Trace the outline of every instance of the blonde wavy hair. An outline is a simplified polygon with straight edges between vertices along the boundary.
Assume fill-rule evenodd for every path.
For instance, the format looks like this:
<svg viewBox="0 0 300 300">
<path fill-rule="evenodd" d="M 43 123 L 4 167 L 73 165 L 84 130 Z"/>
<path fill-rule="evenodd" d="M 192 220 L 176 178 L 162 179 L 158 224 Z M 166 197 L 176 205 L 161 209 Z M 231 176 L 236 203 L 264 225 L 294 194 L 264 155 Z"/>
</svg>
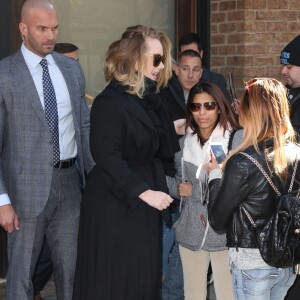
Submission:
<svg viewBox="0 0 300 300">
<path fill-rule="evenodd" d="M 259 151 L 258 147 L 258 143 L 266 140 L 270 138 L 274 138 L 274 144 L 273 153 L 274 157 L 272 166 L 274 171 L 282 181 L 286 179 L 288 163 L 284 149 L 287 142 L 294 143 L 295 137 L 295 133 L 289 118 L 290 113 L 286 89 L 282 83 L 275 79 L 271 78 L 255 78 L 250 80 L 246 83 L 244 92 L 240 101 L 239 116 L 240 125 L 244 128 L 243 140 L 240 146 L 231 153 L 229 157 L 253 145 L 256 151 Z M 266 162 L 268 162 L 268 153 L 265 153 Z"/>
<path fill-rule="evenodd" d="M 147 50 L 146 47 L 146 38 L 158 39 L 161 43 L 163 48 L 163 54 L 165 58 L 164 67 L 159 73 L 157 81 L 157 92 L 162 87 L 166 86 L 172 74 L 171 53 L 171 42 L 164 32 L 155 30 L 151 27 L 142 25 L 135 25 L 137 26 L 128 27 L 119 40 L 115 41 L 110 45 L 106 54 L 106 59 L 104 65 L 104 73 L 106 81 L 109 82 L 114 79 L 124 86 L 128 86 L 127 92 L 142 97 L 145 90 L 144 78 L 145 79 L 144 71 L 146 63 L 145 54 Z"/>
</svg>

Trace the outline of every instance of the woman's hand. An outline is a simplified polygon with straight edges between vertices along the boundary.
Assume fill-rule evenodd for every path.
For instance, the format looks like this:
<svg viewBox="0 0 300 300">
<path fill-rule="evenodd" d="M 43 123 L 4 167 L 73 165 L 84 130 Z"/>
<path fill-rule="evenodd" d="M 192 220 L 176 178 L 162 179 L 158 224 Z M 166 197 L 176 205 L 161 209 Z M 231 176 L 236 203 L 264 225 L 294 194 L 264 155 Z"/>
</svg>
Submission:
<svg viewBox="0 0 300 300">
<path fill-rule="evenodd" d="M 181 197 L 191 197 L 192 195 L 192 183 L 188 182 L 183 182 L 178 185 L 178 192 Z"/>
<path fill-rule="evenodd" d="M 175 130 L 177 134 L 178 135 L 185 135 L 185 129 L 186 119 L 177 119 L 179 120 L 175 120 L 174 123 Z"/>
<path fill-rule="evenodd" d="M 162 210 L 168 208 L 173 201 L 173 197 L 172 199 L 168 194 L 160 191 L 148 190 L 139 195 L 139 198 L 145 202 L 149 205 L 159 210 Z"/>
<path fill-rule="evenodd" d="M 212 170 L 216 169 L 220 169 L 222 165 L 223 164 L 218 164 L 218 163 L 212 153 L 210 153 L 210 160 L 208 164 L 208 172 L 209 174 Z"/>
</svg>

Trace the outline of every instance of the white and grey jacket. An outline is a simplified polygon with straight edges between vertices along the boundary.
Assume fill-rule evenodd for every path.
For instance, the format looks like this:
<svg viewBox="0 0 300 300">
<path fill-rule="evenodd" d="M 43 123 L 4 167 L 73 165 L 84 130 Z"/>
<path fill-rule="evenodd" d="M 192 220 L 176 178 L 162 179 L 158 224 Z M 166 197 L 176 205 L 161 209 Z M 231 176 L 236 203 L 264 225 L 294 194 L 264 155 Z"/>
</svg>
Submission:
<svg viewBox="0 0 300 300">
<path fill-rule="evenodd" d="M 182 211 L 180 217 L 174 225 L 176 239 L 180 245 L 193 251 L 203 250 L 208 251 L 220 251 L 226 249 L 226 237 L 224 233 L 217 233 L 209 226 L 207 214 L 207 210 L 208 188 L 207 189 L 208 181 L 207 165 L 210 159 L 210 153 L 209 142 L 218 142 L 222 144 L 225 151 L 227 154 L 230 131 L 225 130 L 218 125 L 213 131 L 209 140 L 201 147 L 196 135 L 193 135 L 189 132 L 179 140 L 181 151 L 177 152 L 175 156 L 176 173 L 175 178 L 167 177 L 167 181 L 170 193 L 172 197 L 180 198 L 178 191 L 178 184 L 184 181 L 192 183 L 193 187 L 192 196 L 183 198 Z M 214 170 L 209 175 L 210 180 L 221 177 L 221 170 Z"/>
</svg>

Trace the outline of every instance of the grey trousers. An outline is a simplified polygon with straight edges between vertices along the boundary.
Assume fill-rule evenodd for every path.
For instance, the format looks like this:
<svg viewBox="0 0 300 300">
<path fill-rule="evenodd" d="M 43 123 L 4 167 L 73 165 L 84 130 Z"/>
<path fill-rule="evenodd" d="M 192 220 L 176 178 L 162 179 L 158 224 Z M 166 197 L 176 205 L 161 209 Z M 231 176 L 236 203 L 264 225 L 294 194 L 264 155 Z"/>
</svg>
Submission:
<svg viewBox="0 0 300 300">
<path fill-rule="evenodd" d="M 7 300 L 33 300 L 32 278 L 45 234 L 48 241 L 54 267 L 53 271 L 57 296 L 58 300 L 72 300 L 72 295 L 77 249 L 77 238 L 80 212 L 81 192 L 79 175 L 75 165 L 66 169 L 54 169 L 49 197 L 45 207 L 41 214 L 35 218 L 30 219 L 19 217 L 20 229 L 8 235 L 8 259 L 9 263 L 7 279 Z"/>
</svg>

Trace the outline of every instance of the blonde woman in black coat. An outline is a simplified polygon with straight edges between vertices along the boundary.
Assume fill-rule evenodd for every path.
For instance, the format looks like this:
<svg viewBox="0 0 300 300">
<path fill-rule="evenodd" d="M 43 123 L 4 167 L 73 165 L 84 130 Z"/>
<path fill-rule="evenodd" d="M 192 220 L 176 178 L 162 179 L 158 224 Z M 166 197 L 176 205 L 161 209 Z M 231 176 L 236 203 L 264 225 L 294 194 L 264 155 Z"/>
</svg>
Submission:
<svg viewBox="0 0 300 300">
<path fill-rule="evenodd" d="M 164 33 L 142 25 L 129 27 L 119 40 L 111 44 L 107 52 L 104 71 L 108 84 L 104 91 L 96 97 L 91 110 L 91 151 L 96 164 L 89 177 L 83 199 L 79 234 L 77 267 L 74 288 L 74 299 L 129 300 L 159 300 L 161 252 L 160 244 L 161 222 L 161 211 L 165 211 L 173 200 L 168 194 L 165 179 L 166 165 L 162 161 L 170 161 L 176 149 L 177 141 L 173 123 L 169 122 L 158 93 L 160 88 L 166 85 L 171 75 L 170 41 Z"/>
</svg>

